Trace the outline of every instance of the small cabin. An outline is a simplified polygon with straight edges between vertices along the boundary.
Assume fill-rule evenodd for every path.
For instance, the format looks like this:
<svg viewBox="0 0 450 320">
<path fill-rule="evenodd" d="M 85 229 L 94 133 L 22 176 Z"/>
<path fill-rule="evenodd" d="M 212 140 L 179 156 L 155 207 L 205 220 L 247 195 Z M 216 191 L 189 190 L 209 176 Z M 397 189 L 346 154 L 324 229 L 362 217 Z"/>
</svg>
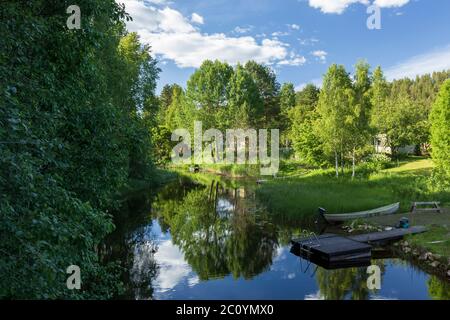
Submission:
<svg viewBox="0 0 450 320">
<path fill-rule="evenodd" d="M 378 153 L 388 154 L 392 154 L 392 152 L 391 147 L 387 145 L 387 138 L 385 134 L 379 134 L 374 138 L 374 142 L 375 152 Z M 416 150 L 416 146 L 414 145 L 405 145 L 407 146 L 403 146 L 398 149 L 398 153 L 407 155 L 411 155 L 415 154 Z"/>
</svg>

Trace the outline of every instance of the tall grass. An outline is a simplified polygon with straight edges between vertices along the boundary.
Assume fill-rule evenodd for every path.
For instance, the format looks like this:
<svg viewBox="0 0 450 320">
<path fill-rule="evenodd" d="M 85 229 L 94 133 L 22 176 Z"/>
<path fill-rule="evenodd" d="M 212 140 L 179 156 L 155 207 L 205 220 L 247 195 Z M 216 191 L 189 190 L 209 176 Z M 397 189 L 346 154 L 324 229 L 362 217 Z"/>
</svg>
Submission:
<svg viewBox="0 0 450 320">
<path fill-rule="evenodd" d="M 297 179 L 275 180 L 271 181 L 257 189 L 257 197 L 267 208 L 272 213 L 294 218 L 302 218 L 316 214 L 318 207 L 323 207 L 330 213 L 344 213 L 368 210 L 401 201 L 401 211 L 405 212 L 409 210 L 412 201 L 439 200 L 445 202 L 450 200 L 450 193 L 439 193 L 433 192 L 429 185 L 429 180 L 427 176 L 407 173 L 386 173 L 382 172 L 373 174 L 363 175 L 353 181 L 347 176 L 343 178 L 336 178 L 332 176 L 332 170 L 318 170 L 308 175 Z"/>
</svg>

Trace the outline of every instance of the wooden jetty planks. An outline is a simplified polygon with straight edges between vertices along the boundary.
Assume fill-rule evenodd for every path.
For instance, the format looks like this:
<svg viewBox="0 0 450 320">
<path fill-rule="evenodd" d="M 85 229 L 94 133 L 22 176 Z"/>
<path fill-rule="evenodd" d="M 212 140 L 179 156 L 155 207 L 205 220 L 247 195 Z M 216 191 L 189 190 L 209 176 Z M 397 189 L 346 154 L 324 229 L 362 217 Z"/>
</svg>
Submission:
<svg viewBox="0 0 450 320">
<path fill-rule="evenodd" d="M 371 246 L 367 244 L 355 241 L 351 239 L 332 234 L 325 234 L 327 235 L 318 236 L 317 239 L 304 238 L 291 241 L 293 242 L 296 251 L 298 251 L 302 254 L 306 253 L 310 255 L 316 256 L 329 261 L 344 260 L 348 260 L 366 257 L 370 258 L 370 254 Z"/>
<path fill-rule="evenodd" d="M 349 238 L 358 242 L 371 243 L 376 244 L 374 243 L 388 242 L 397 240 L 402 239 L 404 235 L 422 233 L 428 230 L 423 226 L 415 226 L 405 229 L 395 229 L 387 231 L 377 232 L 373 233 L 350 236 Z"/>
<path fill-rule="evenodd" d="M 406 229 L 399 229 L 345 237 L 333 234 L 325 234 L 320 236 L 296 239 L 291 241 L 293 245 L 291 251 L 310 260 L 316 260 L 320 259 L 330 263 L 358 261 L 363 262 L 371 257 L 372 245 L 393 241 L 401 239 L 405 235 L 425 232 L 426 228 L 422 226 L 417 226 Z"/>
</svg>

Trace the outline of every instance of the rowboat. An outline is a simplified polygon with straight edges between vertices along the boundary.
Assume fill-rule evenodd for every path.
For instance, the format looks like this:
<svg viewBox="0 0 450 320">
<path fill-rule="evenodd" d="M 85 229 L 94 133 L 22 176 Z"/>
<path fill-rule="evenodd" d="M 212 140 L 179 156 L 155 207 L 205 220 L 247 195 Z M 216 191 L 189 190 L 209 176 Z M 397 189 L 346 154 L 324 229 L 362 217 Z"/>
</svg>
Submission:
<svg viewBox="0 0 450 320">
<path fill-rule="evenodd" d="M 396 213 L 399 210 L 400 202 L 392 204 L 386 206 L 366 211 L 356 212 L 352 213 L 332 214 L 326 214 L 324 209 L 320 208 L 319 211 L 326 221 L 330 223 L 338 223 L 343 222 L 354 219 L 371 217 L 378 216 L 388 215 Z"/>
</svg>

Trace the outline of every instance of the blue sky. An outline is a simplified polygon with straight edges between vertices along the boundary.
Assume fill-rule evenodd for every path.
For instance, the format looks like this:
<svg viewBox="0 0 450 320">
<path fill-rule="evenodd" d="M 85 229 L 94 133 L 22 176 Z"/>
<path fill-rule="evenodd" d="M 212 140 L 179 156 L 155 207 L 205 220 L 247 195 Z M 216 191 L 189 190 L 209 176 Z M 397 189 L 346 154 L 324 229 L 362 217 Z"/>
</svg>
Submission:
<svg viewBox="0 0 450 320">
<path fill-rule="evenodd" d="M 184 86 L 189 77 L 204 59 L 220 59 L 234 65 L 251 59 L 270 65 L 275 71 L 280 82 L 291 82 L 298 88 L 309 82 L 319 84 L 323 74 L 331 63 L 344 64 L 350 72 L 358 59 L 366 59 L 372 66 L 381 65 L 389 79 L 407 77 L 450 68 L 450 1 L 444 0 L 243 0 L 115 0 L 125 4 L 127 10 L 135 20 L 127 25 L 128 29 L 139 33 L 142 41 L 150 44 L 162 70 L 158 87 L 158 92 L 166 83 L 178 83 Z M 368 30 L 366 23 L 368 18 L 367 7 L 374 3 L 380 6 L 381 12 L 381 30 Z"/>
</svg>

